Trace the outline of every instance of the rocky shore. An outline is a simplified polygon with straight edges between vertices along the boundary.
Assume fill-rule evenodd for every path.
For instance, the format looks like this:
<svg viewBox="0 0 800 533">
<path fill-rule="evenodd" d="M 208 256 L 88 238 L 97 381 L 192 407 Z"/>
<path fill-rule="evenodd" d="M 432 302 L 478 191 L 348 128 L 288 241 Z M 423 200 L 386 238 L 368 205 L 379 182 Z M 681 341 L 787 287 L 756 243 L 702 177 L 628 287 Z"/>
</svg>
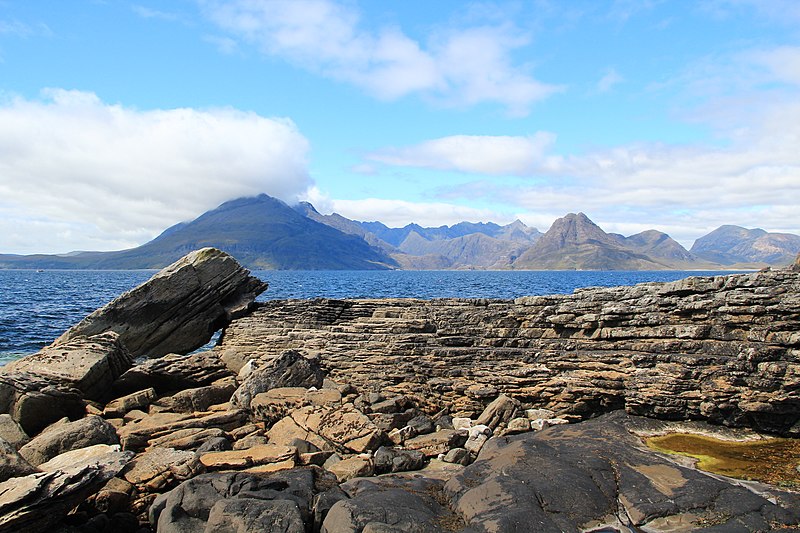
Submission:
<svg viewBox="0 0 800 533">
<path fill-rule="evenodd" d="M 0 531 L 122 532 L 255 531 L 346 533 L 586 531 L 786 531 L 800 526 L 800 484 L 780 487 L 700 472 L 685 458 L 658 453 L 644 446 L 642 436 L 684 431 L 734 438 L 800 437 L 800 268 L 624 287 L 582 289 L 573 294 L 503 300 L 333 300 L 253 302 L 267 287 L 223 252 L 207 248 L 192 253 L 82 321 L 42 351 L 1 368 L 0 383 Z M 215 349 L 183 355 L 206 344 L 218 329 L 224 330 Z"/>
</svg>

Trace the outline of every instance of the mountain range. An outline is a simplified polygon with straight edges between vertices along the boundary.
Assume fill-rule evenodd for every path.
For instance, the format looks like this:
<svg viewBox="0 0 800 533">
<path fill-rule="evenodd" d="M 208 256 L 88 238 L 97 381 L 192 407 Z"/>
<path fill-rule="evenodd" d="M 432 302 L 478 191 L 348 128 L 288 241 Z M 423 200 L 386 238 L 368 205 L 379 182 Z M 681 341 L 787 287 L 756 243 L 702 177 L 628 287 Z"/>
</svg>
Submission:
<svg viewBox="0 0 800 533">
<path fill-rule="evenodd" d="M 322 215 L 310 204 L 305 202 L 292 207 L 263 193 L 259 196 L 229 201 L 191 221 L 175 225 L 151 241 L 133 249 L 110 252 L 77 252 L 61 255 L 0 255 L 0 268 L 132 269 L 161 268 L 194 249 L 213 246 L 228 252 L 249 268 L 287 270 L 459 269 L 576 270 L 666 270 L 758 268 L 791 264 L 800 249 L 800 236 L 724 225 L 701 238 L 688 251 L 664 232 L 649 230 L 629 237 L 604 231 L 582 213 L 571 213 L 556 220 L 545 234 L 518 221 L 506 225 L 464 222 L 451 226 L 428 228 L 413 224 L 400 228 L 391 228 L 379 222 L 361 222 L 348 219 L 338 214 Z"/>
</svg>

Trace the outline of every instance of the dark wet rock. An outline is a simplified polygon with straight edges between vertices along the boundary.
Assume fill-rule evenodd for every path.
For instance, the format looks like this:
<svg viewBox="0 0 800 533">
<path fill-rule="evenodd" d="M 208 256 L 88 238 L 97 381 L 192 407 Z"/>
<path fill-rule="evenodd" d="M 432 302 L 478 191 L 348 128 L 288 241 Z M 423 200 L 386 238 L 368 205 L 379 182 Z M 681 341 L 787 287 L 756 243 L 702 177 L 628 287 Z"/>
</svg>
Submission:
<svg viewBox="0 0 800 533">
<path fill-rule="evenodd" d="M 132 367 L 126 372 L 114 383 L 113 390 L 117 395 L 127 394 L 147 388 L 152 387 L 160 394 L 170 393 L 187 389 L 208 386 L 221 379 L 233 377 L 233 373 L 228 369 L 215 352 L 207 351 L 188 355 L 171 354 L 158 359 L 150 360 Z"/>
<path fill-rule="evenodd" d="M 110 332 L 99 332 L 91 337 L 76 337 L 62 343 L 44 348 L 38 352 L 9 363 L 2 368 L 3 373 L 30 373 L 54 382 L 66 384 L 80 390 L 87 399 L 102 400 L 110 393 L 113 382 L 133 364 L 130 355 L 117 334 Z"/>
<path fill-rule="evenodd" d="M 131 454 L 124 452 L 114 452 L 107 455 L 101 460 L 94 459 L 90 464 L 77 465 L 72 468 L 50 472 L 35 473 L 22 477 L 16 477 L 0 483 L 0 532 L 11 532 L 40 533 L 52 531 L 55 525 L 61 523 L 65 516 L 89 495 L 95 492 L 122 469 L 129 459 Z"/>
<path fill-rule="evenodd" d="M 425 455 L 419 451 L 403 450 L 382 446 L 375 451 L 374 456 L 375 474 L 382 474 L 418 470 L 425 465 L 426 459 Z"/>
<path fill-rule="evenodd" d="M 295 351 L 289 350 L 284 352 L 277 358 L 264 366 L 253 371 L 244 381 L 233 395 L 231 402 L 234 406 L 241 407 L 246 409 L 250 407 L 251 400 L 258 394 L 280 387 L 302 387 L 306 388 L 314 387 L 318 388 L 322 386 L 324 375 L 317 360 L 307 358 Z"/>
<path fill-rule="evenodd" d="M 122 342 L 133 356 L 145 355 L 154 357 L 172 353 L 187 353 L 206 344 L 215 332 L 232 319 L 244 313 L 257 296 L 267 288 L 267 284 L 253 277 L 229 255 L 213 248 L 204 248 L 190 253 L 153 276 L 150 280 L 92 313 L 57 339 L 54 345 L 63 344 L 77 338 L 88 337 L 110 331 L 118 333 Z"/>
<path fill-rule="evenodd" d="M 204 453 L 232 450 L 232 446 L 230 440 L 224 437 L 213 437 L 207 440 L 196 449 L 196 453 L 200 455 Z"/>
<path fill-rule="evenodd" d="M 365 531 L 382 532 L 386 531 L 412 533 L 443 533 L 449 531 L 460 531 L 463 523 L 438 501 L 441 494 L 442 482 L 425 478 L 404 479 L 384 475 L 380 478 L 356 479 L 342 485 L 343 489 L 350 495 L 352 499 L 342 500 L 333 505 L 323 523 L 321 533 L 355 533 Z"/>
<path fill-rule="evenodd" d="M 158 497 L 151 507 L 149 513 L 150 521 L 160 533 L 204 531 L 210 521 L 212 509 L 220 502 L 228 502 L 241 499 L 256 499 L 262 502 L 291 502 L 298 511 L 303 524 L 310 526 L 314 523 L 314 504 L 316 495 L 331 489 L 336 483 L 332 476 L 319 469 L 308 467 L 266 474 L 235 473 L 231 472 L 204 474 L 183 483 L 171 491 Z M 214 514 L 215 520 L 223 520 L 218 515 L 225 514 L 227 523 L 241 521 L 246 525 L 253 515 L 246 506 L 222 503 Z M 267 512 L 266 516 L 274 516 L 268 510 L 272 506 L 258 506 L 253 512 L 257 514 Z M 286 504 L 277 504 L 281 508 Z M 296 523 L 290 522 L 294 528 Z"/>
<path fill-rule="evenodd" d="M 435 425 L 432 419 L 425 415 L 418 415 L 411 419 L 407 424 L 408 427 L 412 428 L 415 435 L 422 435 L 426 434 L 431 433 L 435 430 Z"/>
<path fill-rule="evenodd" d="M 278 531 L 284 533 L 306 533 L 307 529 L 300 509 L 296 501 L 279 499 L 271 500 L 265 500 L 254 498 L 237 498 L 218 500 L 211 509 L 205 531 L 234 531 L 238 533 L 262 533 L 266 531 Z"/>
<path fill-rule="evenodd" d="M 636 425 L 637 419 L 618 412 L 575 425 L 557 426 L 540 432 L 491 439 L 484 447 L 476 461 L 447 482 L 445 490 L 454 508 L 472 529 L 479 531 L 569 531 L 606 526 L 619 530 L 644 528 L 661 530 L 678 523 L 685 524 L 684 529 L 702 530 L 704 526 L 715 523 L 718 531 L 758 531 L 800 523 L 800 497 L 795 494 L 770 489 L 768 495 L 759 495 L 736 481 L 713 477 L 678 464 L 665 457 L 642 448 L 641 441 L 627 429 Z"/>
<path fill-rule="evenodd" d="M 99 444 L 120 444 L 114 427 L 102 418 L 98 416 L 89 416 L 73 422 L 57 424 L 38 435 L 20 449 L 20 454 L 35 467 L 65 452 Z"/>
<path fill-rule="evenodd" d="M 17 452 L 16 448 L 0 437 L 0 483 L 10 478 L 32 474 L 38 470 L 31 465 Z"/>
</svg>

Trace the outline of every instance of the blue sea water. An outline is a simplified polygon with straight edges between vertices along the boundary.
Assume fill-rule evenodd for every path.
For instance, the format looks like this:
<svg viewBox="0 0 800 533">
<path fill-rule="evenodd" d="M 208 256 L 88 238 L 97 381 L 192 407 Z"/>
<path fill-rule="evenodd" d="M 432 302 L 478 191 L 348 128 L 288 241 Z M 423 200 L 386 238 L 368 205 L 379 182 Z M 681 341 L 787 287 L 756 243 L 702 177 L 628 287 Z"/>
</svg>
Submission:
<svg viewBox="0 0 800 533">
<path fill-rule="evenodd" d="M 255 275 L 269 283 L 270 287 L 258 300 L 297 298 L 356 298 L 409 297 L 426 299 L 444 297 L 487 298 L 513 298 L 526 295 L 569 293 L 579 287 L 629 285 L 650 281 L 672 281 L 692 275 L 721 275 L 727 272 L 647 271 L 611 271 L 599 272 L 577 271 L 254 271 Z M 41 272 L 29 270 L 0 270 L 0 364 L 37 351 L 50 343 L 64 331 L 94 310 L 126 291 L 149 279 L 155 271 L 91 271 L 53 270 Z"/>
</svg>

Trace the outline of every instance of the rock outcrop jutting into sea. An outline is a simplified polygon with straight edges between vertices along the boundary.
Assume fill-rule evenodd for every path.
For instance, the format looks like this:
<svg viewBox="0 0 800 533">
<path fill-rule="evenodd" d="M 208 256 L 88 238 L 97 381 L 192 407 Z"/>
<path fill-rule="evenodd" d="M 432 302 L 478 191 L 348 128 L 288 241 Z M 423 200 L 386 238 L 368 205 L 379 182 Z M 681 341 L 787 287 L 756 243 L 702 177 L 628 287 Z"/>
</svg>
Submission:
<svg viewBox="0 0 800 533">
<path fill-rule="evenodd" d="M 207 248 L 191 254 L 84 320 L 47 348 L 0 370 L 0 521 L 0 531 L 129 532 L 205 531 L 335 533 L 586 531 L 774 531 L 800 526 L 800 472 L 785 487 L 704 473 L 688 458 L 657 453 L 643 445 L 642 437 L 679 431 L 771 443 L 765 433 L 800 437 L 800 264 L 781 270 L 602 289 L 585 289 L 566 295 L 499 300 L 293 300 L 252 303 L 265 286 L 224 253 Z M 223 326 L 221 341 L 211 350 L 183 356 Z M 161 357 L 136 361 L 131 354 Z"/>
</svg>

